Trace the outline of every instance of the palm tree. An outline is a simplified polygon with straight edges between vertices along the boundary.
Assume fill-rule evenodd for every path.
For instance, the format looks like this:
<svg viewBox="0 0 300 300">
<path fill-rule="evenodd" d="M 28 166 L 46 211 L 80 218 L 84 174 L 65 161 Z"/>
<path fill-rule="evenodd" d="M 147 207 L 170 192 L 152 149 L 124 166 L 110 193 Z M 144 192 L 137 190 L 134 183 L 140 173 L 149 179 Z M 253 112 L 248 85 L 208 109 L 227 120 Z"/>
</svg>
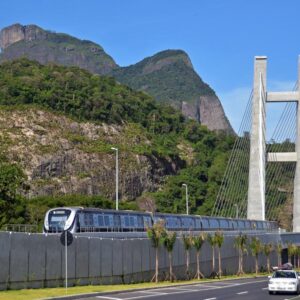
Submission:
<svg viewBox="0 0 300 300">
<path fill-rule="evenodd" d="M 190 232 L 187 236 L 183 234 L 182 237 L 186 254 L 186 273 L 187 279 L 190 279 L 190 272 L 189 268 L 190 262 L 190 250 L 192 246 L 192 238 L 193 238 L 191 233 Z"/>
<path fill-rule="evenodd" d="M 151 281 L 154 281 L 154 279 L 156 283 L 158 283 L 159 257 L 159 246 L 162 244 L 163 240 L 164 235 L 165 237 L 165 232 L 164 221 L 162 220 L 157 221 L 152 227 L 148 227 L 147 230 L 147 234 L 149 238 L 151 241 L 153 247 L 155 248 L 156 256 L 155 273 Z"/>
<path fill-rule="evenodd" d="M 273 246 L 272 243 L 268 243 L 263 246 L 263 251 L 265 255 L 267 258 L 267 270 L 269 274 L 270 272 L 270 255 L 273 250 Z"/>
<path fill-rule="evenodd" d="M 281 242 L 278 242 L 276 245 L 275 249 L 277 253 L 277 262 L 279 268 L 282 264 L 281 255 L 283 247 Z"/>
<path fill-rule="evenodd" d="M 215 234 L 215 241 L 218 248 L 218 274 L 219 278 L 220 278 L 222 274 L 221 261 L 221 248 L 224 241 L 224 235 L 221 231 L 217 231 Z"/>
<path fill-rule="evenodd" d="M 299 269 L 300 263 L 300 247 L 297 247 L 296 245 L 295 253 L 297 256 L 297 266 Z"/>
<path fill-rule="evenodd" d="M 296 247 L 296 250 L 295 251 L 297 255 L 297 266 L 299 269 L 300 265 L 300 247 Z"/>
<path fill-rule="evenodd" d="M 262 245 L 260 239 L 256 237 L 253 237 L 251 240 L 250 245 L 249 245 L 253 256 L 255 257 L 255 268 L 256 276 L 258 273 L 258 255 L 261 253 L 262 249 Z"/>
<path fill-rule="evenodd" d="M 200 270 L 200 252 L 203 245 L 206 239 L 206 234 L 204 233 L 202 233 L 198 235 L 193 237 L 193 240 L 192 240 L 194 248 L 196 249 L 196 254 L 197 266 L 197 270 L 196 274 L 194 278 L 198 277 L 197 278 L 198 280 L 205 277 L 204 276 L 203 274 Z"/>
<path fill-rule="evenodd" d="M 291 263 L 292 263 L 292 257 L 295 253 L 295 245 L 289 242 L 287 245 L 288 246 L 287 250 L 288 248 L 288 262 Z"/>
<path fill-rule="evenodd" d="M 247 235 L 244 235 L 240 233 L 235 239 L 234 242 L 235 247 L 238 249 L 239 255 L 239 263 L 238 270 L 237 274 L 238 276 L 244 274 L 243 267 L 243 257 L 244 253 L 247 253 L 247 247 L 246 249 L 247 241 Z"/>
<path fill-rule="evenodd" d="M 174 272 L 173 274 L 172 258 L 172 254 L 176 240 L 176 236 L 177 236 L 176 232 L 165 232 L 165 234 L 163 238 L 163 243 L 168 253 L 169 259 L 169 279 L 172 283 L 174 278 L 175 281 L 176 279 Z"/>
<path fill-rule="evenodd" d="M 212 271 L 210 277 L 214 278 L 214 277 L 218 276 L 217 272 L 215 270 L 215 247 L 217 243 L 215 237 L 215 235 L 213 235 L 209 234 L 207 238 L 208 241 L 212 248 Z"/>
</svg>

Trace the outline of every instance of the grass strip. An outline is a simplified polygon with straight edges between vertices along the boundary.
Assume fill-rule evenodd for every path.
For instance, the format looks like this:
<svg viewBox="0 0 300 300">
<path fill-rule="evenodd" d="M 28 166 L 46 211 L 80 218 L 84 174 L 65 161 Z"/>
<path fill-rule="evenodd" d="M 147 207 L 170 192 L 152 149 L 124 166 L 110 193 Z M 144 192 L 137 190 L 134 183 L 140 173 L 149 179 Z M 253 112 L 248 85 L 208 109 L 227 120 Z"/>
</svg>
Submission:
<svg viewBox="0 0 300 300">
<path fill-rule="evenodd" d="M 137 283 L 133 284 L 111 285 L 97 285 L 81 286 L 69 287 L 66 295 L 66 290 L 62 287 L 56 288 L 30 289 L 14 290 L 2 291 L 0 293 L 0 300 L 36 300 L 54 297 L 67 296 L 82 294 L 93 293 L 106 292 L 119 291 L 141 289 L 171 286 L 200 283 L 203 282 L 210 282 L 221 281 L 218 279 L 202 279 L 200 280 L 191 280 L 177 281 L 172 283 L 166 281 L 157 283 Z M 223 276 L 221 280 L 225 280 L 247 278 L 252 278 L 257 277 L 253 274 L 246 274 L 243 276 L 239 276 L 233 275 L 227 276 Z M 262 274 L 260 275 L 264 276 L 267 274 Z"/>
</svg>

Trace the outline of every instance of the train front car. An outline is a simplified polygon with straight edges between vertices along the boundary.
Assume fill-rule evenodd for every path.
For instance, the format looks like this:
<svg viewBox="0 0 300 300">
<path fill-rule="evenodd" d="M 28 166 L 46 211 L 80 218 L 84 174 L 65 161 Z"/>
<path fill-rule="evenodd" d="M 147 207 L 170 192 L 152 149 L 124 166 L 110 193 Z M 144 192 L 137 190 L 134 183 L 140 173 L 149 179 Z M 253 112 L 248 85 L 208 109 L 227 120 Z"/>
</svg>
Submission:
<svg viewBox="0 0 300 300">
<path fill-rule="evenodd" d="M 75 218 L 78 208 L 70 208 L 65 207 L 61 208 L 55 208 L 48 211 L 45 216 L 44 225 L 44 233 L 57 233 L 61 232 L 65 230 L 68 230 L 73 233 L 76 232 L 76 228 Z"/>
</svg>

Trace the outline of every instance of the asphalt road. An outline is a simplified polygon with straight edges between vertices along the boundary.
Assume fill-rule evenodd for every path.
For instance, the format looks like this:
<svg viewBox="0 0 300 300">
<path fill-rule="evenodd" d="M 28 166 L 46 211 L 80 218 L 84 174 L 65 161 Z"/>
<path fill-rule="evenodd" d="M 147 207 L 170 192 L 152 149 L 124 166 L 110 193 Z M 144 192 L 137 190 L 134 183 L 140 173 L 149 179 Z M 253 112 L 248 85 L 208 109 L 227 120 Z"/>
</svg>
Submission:
<svg viewBox="0 0 300 300">
<path fill-rule="evenodd" d="M 177 287 L 166 287 L 148 290 L 127 292 L 119 292 L 106 294 L 96 295 L 92 297 L 84 297 L 79 300 L 132 300 L 136 299 L 165 300 L 172 300 L 176 299 L 185 300 L 217 300 L 226 299 L 230 300 L 234 299 L 251 300 L 261 300 L 272 299 L 276 300 L 293 299 L 300 299 L 300 296 L 288 294 L 273 295 L 269 295 L 267 285 L 268 280 L 265 278 L 259 278 L 255 279 L 246 279 L 227 281 L 222 281 L 210 283 L 202 283 Z"/>
</svg>

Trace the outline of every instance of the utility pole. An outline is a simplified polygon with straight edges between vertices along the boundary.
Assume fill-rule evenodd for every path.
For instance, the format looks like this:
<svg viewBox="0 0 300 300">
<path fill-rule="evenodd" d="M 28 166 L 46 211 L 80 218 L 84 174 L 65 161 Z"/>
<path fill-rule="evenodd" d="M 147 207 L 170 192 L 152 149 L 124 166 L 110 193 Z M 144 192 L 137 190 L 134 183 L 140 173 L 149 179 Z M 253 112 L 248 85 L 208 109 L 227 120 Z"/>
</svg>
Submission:
<svg viewBox="0 0 300 300">
<path fill-rule="evenodd" d="M 118 157 L 118 148 L 112 147 L 110 148 L 116 152 L 116 163 L 115 161 L 116 167 L 115 166 L 116 170 L 116 174 L 115 183 L 116 181 L 115 186 L 116 186 L 115 189 L 115 194 L 116 206 L 116 210 L 118 210 L 119 206 L 118 192 L 119 186 L 118 188 L 119 182 L 119 174 Z"/>
</svg>

